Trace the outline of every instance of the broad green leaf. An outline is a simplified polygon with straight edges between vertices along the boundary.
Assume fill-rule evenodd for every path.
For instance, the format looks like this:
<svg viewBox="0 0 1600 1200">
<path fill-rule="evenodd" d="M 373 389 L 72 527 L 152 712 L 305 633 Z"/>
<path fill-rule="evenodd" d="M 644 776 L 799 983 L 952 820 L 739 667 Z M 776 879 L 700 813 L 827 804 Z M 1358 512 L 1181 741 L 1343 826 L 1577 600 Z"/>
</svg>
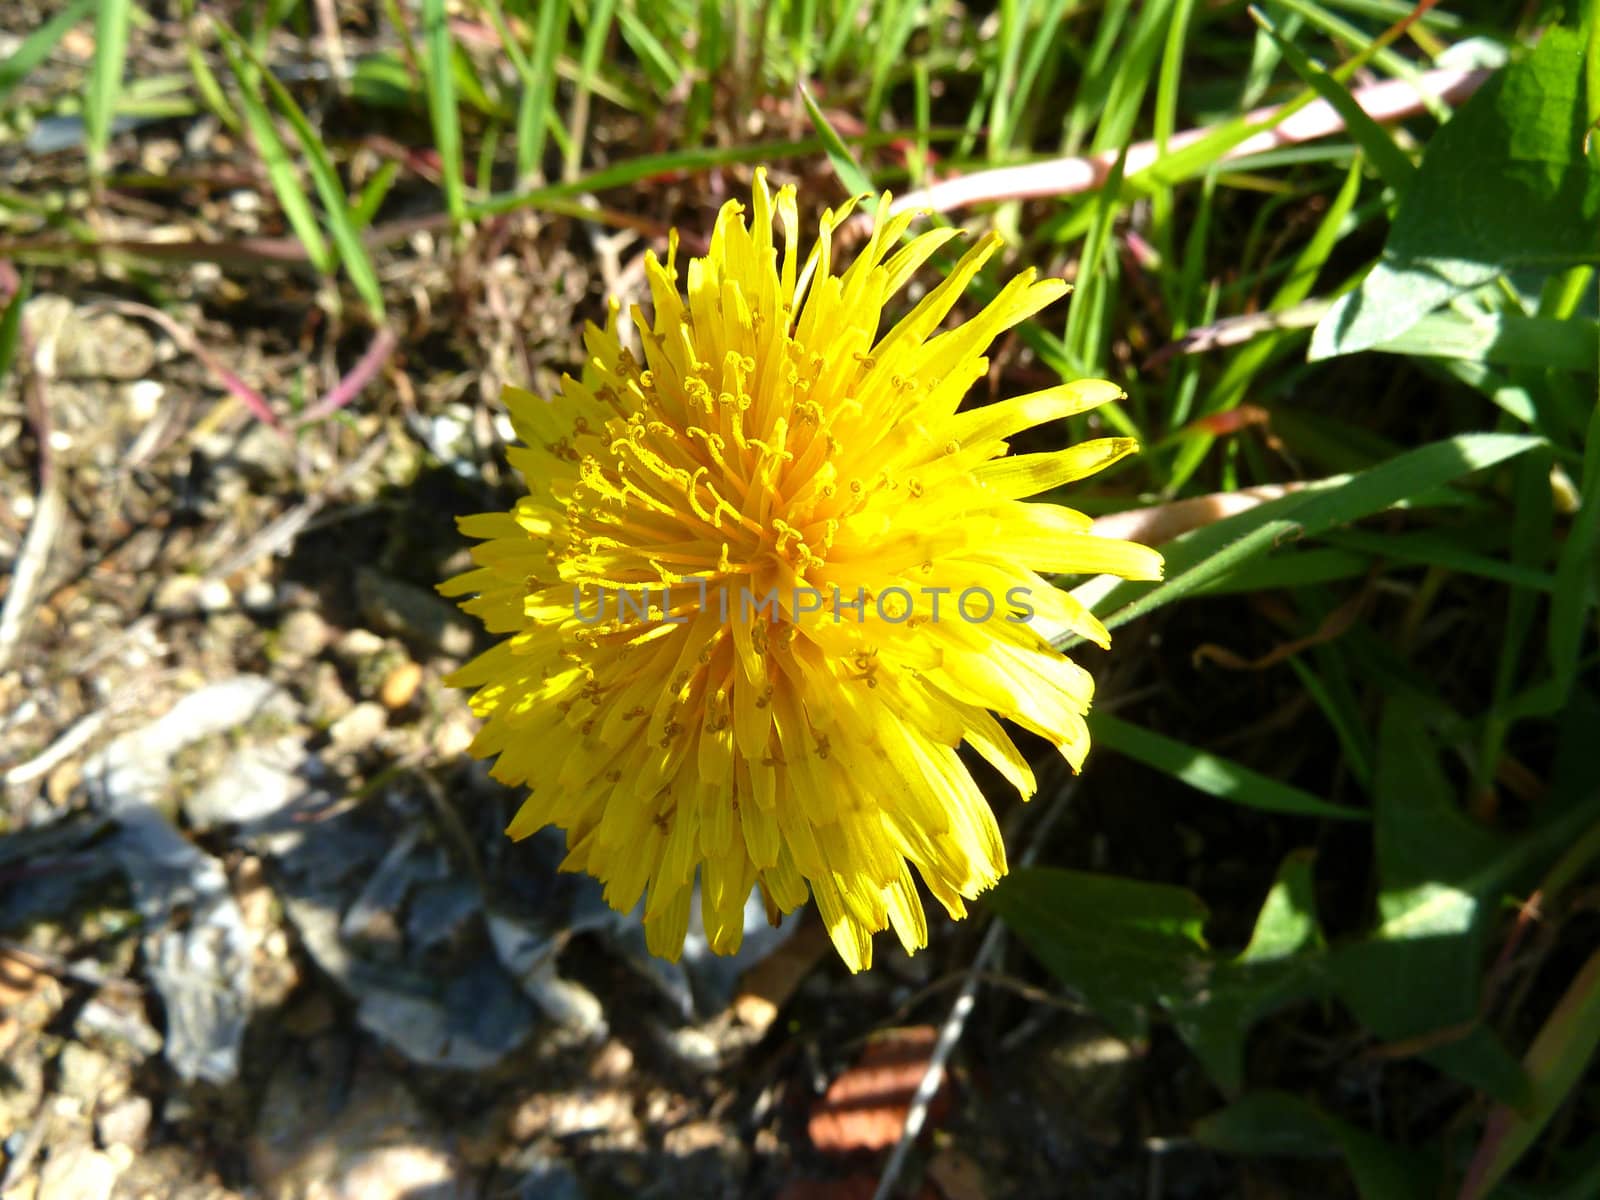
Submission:
<svg viewBox="0 0 1600 1200">
<path fill-rule="evenodd" d="M 1600 177 L 1582 160 L 1585 126 L 1582 90 L 1583 46 L 1576 32 L 1552 25 L 1533 52 L 1495 75 L 1430 141 L 1415 179 L 1401 203 L 1381 258 L 1357 290 L 1336 303 L 1314 332 L 1309 354 L 1313 360 L 1365 349 L 1396 337 L 1446 300 L 1519 268 L 1553 269 L 1600 258 Z"/>
<path fill-rule="evenodd" d="M 1403 332 L 1370 347 L 1376 351 L 1424 357 L 1455 358 L 1508 366 L 1548 367 L 1572 371 L 1592 372 L 1600 360 L 1600 322 L 1575 318 L 1560 319 L 1503 314 L 1468 316 L 1452 310 L 1426 315 Z"/>
<path fill-rule="evenodd" d="M 1378 926 L 1366 940 L 1339 948 L 1328 962 L 1339 995 L 1368 1029 L 1387 1041 L 1413 1041 L 1424 1059 L 1516 1107 L 1526 1107 L 1530 1096 L 1525 1076 L 1497 1038 L 1478 1022 L 1486 918 L 1507 891 L 1519 885 L 1578 831 L 1600 805 L 1594 802 L 1565 811 L 1528 833 L 1513 837 L 1480 827 L 1463 813 L 1417 705 L 1404 695 L 1391 699 L 1382 718 L 1374 786 L 1378 875 Z"/>
<path fill-rule="evenodd" d="M 1198 1142 L 1215 1150 L 1239 1154 L 1319 1157 L 1334 1153 L 1343 1154 L 1362 1200 L 1409 1200 L 1437 1194 L 1441 1173 L 1437 1164 L 1426 1157 L 1384 1141 L 1327 1114 L 1299 1096 L 1283 1092 L 1255 1091 L 1198 1123 L 1193 1133 Z"/>
<path fill-rule="evenodd" d="M 1224 1092 L 1235 1094 L 1243 1084 L 1245 1042 L 1253 1024 L 1277 1008 L 1326 992 L 1326 981 L 1320 970 L 1321 935 L 1316 918 L 1312 872 L 1313 852 L 1299 850 L 1287 856 L 1256 920 L 1250 943 L 1235 959 L 1218 961 L 1206 978 L 1198 982 L 1187 997 L 1174 999 L 1169 1006 L 1175 1027 Z"/>
<path fill-rule="evenodd" d="M 1191 982 L 1204 974 L 1209 959 L 1202 932 L 1207 912 L 1202 900 L 1184 888 L 1078 871 L 1036 867 L 1014 870 L 985 899 L 1046 967 L 1076 992 L 1120 1035 L 1133 1038 L 1144 1034 L 1145 1009 L 1188 994 Z"/>
</svg>

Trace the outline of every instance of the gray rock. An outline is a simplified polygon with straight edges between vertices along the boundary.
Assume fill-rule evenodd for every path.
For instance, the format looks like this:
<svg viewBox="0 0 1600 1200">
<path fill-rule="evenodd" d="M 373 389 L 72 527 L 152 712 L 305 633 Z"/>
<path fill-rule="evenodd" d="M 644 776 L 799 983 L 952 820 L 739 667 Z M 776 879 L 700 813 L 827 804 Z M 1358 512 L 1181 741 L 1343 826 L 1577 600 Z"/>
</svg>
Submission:
<svg viewBox="0 0 1600 1200">
<path fill-rule="evenodd" d="M 330 632 L 326 622 L 313 609 L 295 609 L 287 614 L 279 626 L 276 643 L 276 650 L 280 660 L 288 664 L 304 662 L 316 657 L 327 647 L 330 637 Z"/>
<path fill-rule="evenodd" d="M 235 751 L 216 775 L 198 789 L 182 797 L 182 810 L 190 827 L 203 832 L 226 824 L 242 824 L 261 821 L 294 806 L 311 790 L 310 767 L 303 740 L 295 736 L 285 736 L 264 744 L 248 744 Z"/>
<path fill-rule="evenodd" d="M 235 1078 L 252 989 L 251 959 L 257 944 L 230 892 L 223 865 L 187 840 L 159 808 L 171 781 L 174 756 L 189 745 L 235 728 L 266 711 L 287 705 L 287 698 L 266 678 L 244 675 L 209 685 L 181 699 L 166 715 L 115 740 L 85 765 L 85 782 L 92 804 L 115 820 L 120 829 L 109 847 L 128 878 L 136 907 L 144 921 L 143 949 L 151 980 L 160 993 L 167 1020 L 165 1054 L 181 1078 L 223 1083 Z"/>
<path fill-rule="evenodd" d="M 474 648 L 476 628 L 457 607 L 436 594 L 386 576 L 370 568 L 358 569 L 356 581 L 357 593 L 363 615 L 375 627 L 405 638 L 420 646 L 456 658 L 467 658 Z"/>
</svg>

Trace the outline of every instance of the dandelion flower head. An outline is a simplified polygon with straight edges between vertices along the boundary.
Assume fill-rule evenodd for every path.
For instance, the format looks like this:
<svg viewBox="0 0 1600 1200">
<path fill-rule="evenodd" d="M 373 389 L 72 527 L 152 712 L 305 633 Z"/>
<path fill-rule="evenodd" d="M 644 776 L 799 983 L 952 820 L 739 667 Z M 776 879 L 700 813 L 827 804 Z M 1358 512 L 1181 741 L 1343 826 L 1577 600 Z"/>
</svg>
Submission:
<svg viewBox="0 0 1600 1200">
<path fill-rule="evenodd" d="M 1028 498 L 1090 475 L 1136 449 L 1131 440 L 1110 437 L 1051 452 L 1008 455 L 1007 437 L 1118 397 L 1116 385 L 1088 379 L 961 411 L 993 339 L 1062 296 L 1067 286 L 1023 270 L 966 322 L 944 327 L 953 307 L 1000 244 L 994 233 L 977 238 L 944 277 L 886 331 L 883 313 L 916 272 L 961 232 L 942 228 L 903 240 L 914 217 L 881 207 L 869 241 L 846 268 L 834 260 L 833 236 L 852 205 L 826 212 L 803 260 L 794 189 L 771 191 L 758 171 L 751 205 L 724 204 L 704 257 L 689 260 L 681 293 L 675 234 L 664 259 L 646 258 L 652 315 L 633 309 L 643 357 L 622 344 L 614 301 L 605 327 L 587 327 L 585 367 L 548 399 L 508 386 L 504 398 L 521 445 L 507 452 L 528 490 L 511 511 L 463 518 L 476 566 L 440 587 L 504 639 L 454 674 L 483 722 L 471 752 L 495 758 L 494 777 L 529 791 L 506 832 L 519 839 L 551 824 L 567 831 L 567 869 L 596 875 L 611 906 L 627 912 L 642 898 L 650 950 L 673 959 L 682 951 L 697 874 L 705 936 L 716 953 L 739 948 L 747 899 L 758 887 L 773 921 L 813 897 L 834 944 L 852 971 L 870 965 L 873 933 L 892 927 L 909 952 L 927 944 L 927 925 L 916 877 L 953 918 L 1006 872 L 1005 849 L 992 811 L 957 749 L 964 743 L 1027 798 L 1036 779 L 996 716 L 1048 739 L 1076 770 L 1086 757 L 1093 679 L 1020 617 L 1027 612 L 1103 646 L 1110 642 L 1102 623 L 1044 575 L 1107 572 L 1136 580 L 1160 577 L 1160 555 L 1138 544 L 1094 536 L 1083 513 Z"/>
</svg>

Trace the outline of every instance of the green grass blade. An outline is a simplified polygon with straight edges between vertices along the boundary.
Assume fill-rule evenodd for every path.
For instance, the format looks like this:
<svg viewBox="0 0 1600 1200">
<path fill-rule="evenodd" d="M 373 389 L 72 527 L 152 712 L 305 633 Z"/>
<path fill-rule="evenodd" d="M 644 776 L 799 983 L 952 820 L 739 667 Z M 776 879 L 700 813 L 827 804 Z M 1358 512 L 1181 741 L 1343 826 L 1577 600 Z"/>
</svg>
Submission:
<svg viewBox="0 0 1600 1200">
<path fill-rule="evenodd" d="M 853 38 L 861 38 L 862 32 L 858 16 L 863 0 L 845 0 L 845 7 L 835 20 L 831 34 L 824 48 L 822 65 L 824 73 L 832 73 L 837 67 L 846 49 L 851 43 Z"/>
<path fill-rule="evenodd" d="M 1342 236 L 1343 227 L 1359 193 L 1362 176 L 1358 164 L 1352 163 L 1341 187 L 1310 241 L 1296 258 L 1286 278 L 1268 305 L 1269 312 L 1282 313 L 1294 308 L 1310 294 L 1321 269 Z M 1209 414 L 1232 410 L 1243 401 L 1251 385 L 1271 362 L 1282 356 L 1295 339 L 1308 336 L 1308 330 L 1277 328 L 1251 341 L 1235 353 L 1213 387 L 1204 410 Z M 1198 469 L 1215 440 L 1210 432 L 1200 431 L 1187 438 L 1177 456 L 1165 486 L 1169 496 L 1182 487 Z"/>
<path fill-rule="evenodd" d="M 687 65 L 675 59 L 638 14 L 625 5 L 618 12 L 618 24 L 624 39 L 637 57 L 646 76 L 657 91 L 663 94 L 670 93 L 687 71 Z"/>
<path fill-rule="evenodd" d="M 1131 0 L 1107 0 L 1093 40 L 1079 72 L 1080 80 L 1065 118 L 1061 150 L 1066 154 L 1077 153 L 1085 137 L 1104 110 L 1106 97 L 1114 77 L 1113 62 L 1118 30 L 1126 27 Z"/>
<path fill-rule="evenodd" d="M 199 46 L 196 35 L 196 27 L 193 20 L 195 0 L 185 0 L 181 9 L 183 18 L 185 58 L 195 86 L 205 106 L 235 135 L 243 137 L 244 123 L 230 102 Z"/>
<path fill-rule="evenodd" d="M 1335 109 L 1344 120 L 1347 132 L 1360 147 L 1384 181 L 1400 195 L 1409 184 L 1416 172 L 1415 166 L 1401 150 L 1387 131 L 1369 116 L 1344 85 L 1315 63 L 1294 44 L 1281 36 L 1276 28 L 1258 10 L 1251 8 L 1251 15 L 1274 42 L 1295 73 Z"/>
<path fill-rule="evenodd" d="M 1040 114 L 1050 111 L 1046 98 L 1056 68 L 1045 69 L 1052 55 L 1058 59 L 1071 50 L 1070 36 L 1062 26 L 1070 0 L 1050 0 L 1041 20 L 1037 34 L 1029 39 L 1016 83 L 1017 101 L 1010 106 L 1007 126 L 992 137 L 999 137 L 1006 146 L 1015 145 L 1022 137 L 1024 122 L 1031 131 Z"/>
<path fill-rule="evenodd" d="M 371 260 L 357 230 L 342 183 L 321 139 L 287 89 L 258 63 L 252 63 L 272 94 L 277 106 L 289 123 L 304 155 L 315 187 L 323 206 L 329 230 L 337 249 L 338 257 L 375 323 L 384 324 L 385 312 L 380 285 Z M 246 54 L 251 53 L 241 42 L 237 47 Z M 225 38 L 237 37 L 224 31 Z"/>
<path fill-rule="evenodd" d="M 586 141 L 590 105 L 605 48 L 610 36 L 616 0 L 595 0 L 587 15 L 578 76 L 568 120 L 568 141 L 563 168 L 563 179 L 569 182 L 577 178 L 581 170 L 584 145 Z"/>
<path fill-rule="evenodd" d="M 821 139 L 816 137 L 801 140 L 704 147 L 629 158 L 588 173 L 574 180 L 492 197 L 468 207 L 467 216 L 472 220 L 564 200 L 589 192 L 634 185 L 657 176 L 680 172 L 691 172 L 738 164 L 772 163 L 777 160 L 813 156 L 826 150 Z M 887 131 L 852 139 L 862 146 L 877 146 L 899 139 L 899 132 Z"/>
<path fill-rule="evenodd" d="M 879 128 L 882 106 L 892 71 L 900 65 L 905 47 L 922 13 L 922 5 L 916 0 L 888 0 L 874 17 L 875 35 L 870 41 L 875 50 L 868 93 L 865 105 L 865 120 L 868 128 Z"/>
<path fill-rule="evenodd" d="M 26 37 L 12 54 L 0 64 L 0 102 L 39 64 L 44 61 L 69 30 L 94 9 L 99 0 L 73 0 L 75 1 Z"/>
<path fill-rule="evenodd" d="M 999 16 L 999 33 L 996 46 L 995 84 L 992 89 L 989 117 L 988 160 L 995 163 L 1006 156 L 1012 124 L 1015 120 L 1015 105 L 1019 98 L 1014 93 L 1022 47 L 1026 34 L 1030 5 L 1024 0 L 1002 0 Z"/>
<path fill-rule="evenodd" d="M 1094 601 L 1096 611 L 1116 610 L 1103 620 L 1112 629 L 1212 583 L 1281 542 L 1319 536 L 1331 529 L 1410 501 L 1420 501 L 1450 482 L 1547 443 L 1534 436 L 1484 433 L 1460 435 L 1414 450 L 1357 474 L 1324 480 L 1301 493 L 1276 500 L 1181 537 L 1164 548 L 1169 579 L 1154 588 L 1142 583 L 1118 582 Z M 1070 637 L 1057 644 L 1072 645 Z"/>
<path fill-rule="evenodd" d="M 1341 671 L 1326 680 L 1307 663 L 1305 655 L 1294 655 L 1287 660 L 1306 692 L 1327 718 L 1341 747 L 1344 764 L 1362 791 L 1370 790 L 1374 770 L 1375 748 L 1372 738 L 1367 732 L 1358 701 L 1351 694 Z"/>
<path fill-rule="evenodd" d="M 10 373 L 20 340 L 21 315 L 32 293 L 32 270 L 22 273 L 18 286 L 0 319 L 0 382 L 4 382 Z"/>
<path fill-rule="evenodd" d="M 444 0 L 423 0 L 422 9 L 424 45 L 423 65 L 429 115 L 436 145 L 440 158 L 447 211 L 453 226 L 459 227 L 465 218 L 464 172 L 459 112 L 456 99 L 452 40 L 446 18 Z"/>
<path fill-rule="evenodd" d="M 808 115 L 840 180 L 851 194 L 868 196 L 868 211 L 876 200 L 875 189 L 869 176 L 843 139 L 829 122 L 807 87 L 802 84 L 799 90 Z"/>
<path fill-rule="evenodd" d="M 1093 712 L 1087 717 L 1093 743 L 1127 756 L 1203 792 L 1242 806 L 1266 811 L 1318 818 L 1365 821 L 1367 814 L 1327 802 L 1305 791 L 1269 778 L 1231 760 L 1121 720 L 1102 712 Z"/>
<path fill-rule="evenodd" d="M 1123 150 L 1131 141 L 1146 94 L 1157 75 L 1157 64 L 1167 38 L 1171 17 L 1172 0 L 1153 0 L 1142 6 L 1126 45 L 1116 57 L 1116 66 L 1100 114 L 1092 147 L 1094 151 Z"/>
<path fill-rule="evenodd" d="M 398 175 L 399 163 L 391 159 L 383 162 L 363 187 L 360 193 L 349 206 L 349 217 L 352 227 L 358 231 L 364 231 L 372 222 Z"/>
<path fill-rule="evenodd" d="M 1157 80 L 1153 132 L 1154 140 L 1163 154 L 1176 128 L 1178 93 L 1181 81 L 1184 52 L 1187 42 L 1194 0 L 1177 0 L 1162 51 Z M 1174 258 L 1171 234 L 1173 229 L 1172 211 L 1176 198 L 1171 190 L 1161 189 L 1151 196 L 1152 228 L 1164 260 L 1170 262 Z"/>
<path fill-rule="evenodd" d="M 84 121 L 90 171 L 97 176 L 105 170 L 114 115 L 122 86 L 128 30 L 132 5 L 130 0 L 100 0 L 96 21 L 95 48 L 84 99 Z"/>
<path fill-rule="evenodd" d="M 1442 121 L 1448 115 L 1444 103 L 1436 98 L 1422 83 L 1420 72 L 1406 59 L 1388 47 L 1388 42 L 1370 38 L 1355 26 L 1332 14 L 1309 0 L 1269 0 L 1274 6 L 1302 16 L 1311 25 L 1333 38 L 1359 48 L 1358 55 L 1341 66 L 1337 73 L 1340 78 L 1347 78 L 1354 63 L 1370 60 L 1382 71 L 1413 84 L 1428 110 Z"/>
<path fill-rule="evenodd" d="M 551 104 L 557 73 L 557 63 L 564 40 L 568 14 L 568 0 L 546 0 L 540 5 L 534 43 L 529 61 L 530 79 L 521 95 L 516 124 L 516 155 L 518 179 L 525 183 L 540 173 L 548 127 L 552 123 Z"/>
<path fill-rule="evenodd" d="M 1331 531 L 1327 536 L 1328 543 L 1398 562 L 1437 567 L 1453 572 L 1489 579 L 1516 587 L 1542 592 L 1552 592 L 1555 586 L 1555 576 L 1549 572 L 1476 552 L 1462 544 L 1465 539 L 1460 536 L 1431 531 L 1389 535 L 1356 529 Z"/>
<path fill-rule="evenodd" d="M 1115 267 L 1109 258 L 1113 245 L 1112 231 L 1120 209 L 1116 197 L 1124 174 L 1125 152 L 1118 155 L 1104 187 L 1099 190 L 1095 199 L 1096 217 L 1088 232 L 1081 257 L 1077 284 L 1068 312 L 1062 339 L 1070 355 L 1087 366 L 1090 374 L 1101 372 L 1102 352 L 1111 334 L 1104 321 L 1113 287 L 1112 277 Z"/>
<path fill-rule="evenodd" d="M 293 164 L 277 132 L 272 116 L 259 95 L 259 73 L 241 57 L 242 41 L 219 24 L 222 51 L 240 87 L 239 100 L 243 115 L 265 166 L 270 183 L 288 222 L 305 249 L 310 262 L 323 274 L 331 273 L 336 264 Z"/>
</svg>

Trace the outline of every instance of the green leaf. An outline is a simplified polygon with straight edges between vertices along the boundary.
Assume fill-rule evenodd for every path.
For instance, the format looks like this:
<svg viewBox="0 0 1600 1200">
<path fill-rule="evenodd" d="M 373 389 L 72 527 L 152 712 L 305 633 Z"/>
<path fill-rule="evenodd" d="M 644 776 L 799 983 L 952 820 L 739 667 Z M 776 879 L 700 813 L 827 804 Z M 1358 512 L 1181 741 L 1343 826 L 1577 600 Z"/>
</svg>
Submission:
<svg viewBox="0 0 1600 1200">
<path fill-rule="evenodd" d="M 1318 1157 L 1336 1153 L 1344 1157 L 1362 1200 L 1409 1200 L 1437 1194 L 1441 1175 L 1438 1165 L 1427 1158 L 1381 1140 L 1327 1114 L 1299 1096 L 1283 1092 L 1255 1091 L 1198 1123 L 1193 1133 L 1198 1142 L 1213 1149 L 1237 1154 Z"/>
<path fill-rule="evenodd" d="M 1336 110 L 1344 121 L 1346 129 L 1384 180 L 1402 195 L 1415 175 L 1416 168 L 1395 143 L 1391 135 L 1371 118 L 1342 83 L 1316 64 L 1295 45 L 1281 36 L 1276 28 L 1253 8 L 1252 15 L 1276 45 L 1295 73 Z"/>
<path fill-rule="evenodd" d="M 23 39 L 14 52 L 0 64 L 0 101 L 38 65 L 45 60 L 69 30 L 97 6 L 98 0 L 76 0 Z"/>
<path fill-rule="evenodd" d="M 100 0 L 96 22 L 94 55 L 86 85 L 83 114 L 90 167 L 95 174 L 104 171 L 115 111 L 123 80 L 128 29 L 132 7 L 131 0 Z"/>
<path fill-rule="evenodd" d="M 329 230 L 346 271 L 375 323 L 381 325 L 386 317 L 381 288 L 374 267 L 354 222 L 349 203 L 339 176 L 319 135 L 284 85 L 252 57 L 254 53 L 220 23 L 217 27 L 223 35 L 225 52 L 229 40 L 234 41 L 239 51 L 251 57 L 256 76 L 264 81 L 294 133 L 309 167 L 313 182 L 323 206 Z M 241 68 L 236 56 L 230 52 L 229 57 L 237 75 Z M 246 106 L 260 107 L 260 101 L 248 97 Z"/>
<path fill-rule="evenodd" d="M 1197 790 L 1246 807 L 1301 816 L 1345 820 L 1366 820 L 1367 814 L 1330 803 L 1303 790 L 1265 776 L 1230 760 L 1121 720 L 1102 712 L 1093 712 L 1087 718 L 1093 742 L 1123 754 L 1174 778 Z"/>
<path fill-rule="evenodd" d="M 1552 25 L 1534 52 L 1498 73 L 1431 139 L 1414 182 L 1402 201 L 1381 259 L 1354 293 L 1340 299 L 1314 331 L 1309 353 L 1313 360 L 1365 349 L 1395 338 L 1448 299 L 1519 268 L 1556 268 L 1600 258 L 1600 176 L 1583 161 L 1582 44 L 1576 32 Z"/>
<path fill-rule="evenodd" d="M 11 370 L 20 339 L 21 315 L 32 293 L 32 270 L 22 274 L 17 287 L 0 319 L 0 382 L 4 382 Z"/>
<path fill-rule="evenodd" d="M 1163 548 L 1168 579 L 1158 586 L 1134 582 L 1092 583 L 1076 590 L 1075 594 L 1100 613 L 1112 611 L 1104 621 L 1112 629 L 1223 578 L 1282 543 L 1318 535 L 1405 502 L 1422 500 L 1443 485 L 1545 443 L 1533 435 L 1463 434 L 1409 452 L 1360 473 L 1318 481 L 1297 494 L 1274 500 L 1176 539 Z M 1073 645 L 1073 639 L 1062 638 L 1057 645 Z"/>
<path fill-rule="evenodd" d="M 1503 314 L 1468 315 L 1448 310 L 1424 316 L 1405 331 L 1369 347 L 1376 351 L 1424 357 L 1455 358 L 1500 365 L 1536 367 L 1591 372 L 1600 360 L 1600 322 L 1578 318 L 1561 319 Z"/>
<path fill-rule="evenodd" d="M 447 209 L 453 227 L 463 222 L 465 207 L 464 174 L 459 114 L 455 94 L 456 76 L 452 57 L 453 44 L 444 9 L 444 0 L 423 0 L 422 11 L 425 45 L 423 65 L 430 119 L 440 159 Z"/>
<path fill-rule="evenodd" d="M 1311 851 L 1302 849 L 1287 856 L 1257 918 L 1249 945 L 1235 959 L 1218 962 L 1209 976 L 1186 997 L 1170 1004 L 1174 1026 L 1224 1092 L 1235 1094 L 1243 1084 L 1245 1042 L 1253 1023 L 1279 1007 L 1326 992 L 1326 982 L 1320 968 L 1321 934 L 1316 921 Z"/>
<path fill-rule="evenodd" d="M 1463 812 L 1415 701 L 1402 694 L 1389 701 L 1381 722 L 1374 790 L 1378 875 L 1378 926 L 1366 940 L 1339 948 L 1330 958 L 1329 968 L 1339 995 L 1363 1024 L 1384 1040 L 1417 1040 L 1421 1058 L 1521 1109 L 1531 1098 L 1525 1074 L 1497 1038 L 1479 1023 L 1479 992 L 1486 918 L 1503 896 L 1575 834 L 1597 806 L 1593 803 L 1565 811 L 1529 833 L 1514 838 L 1480 827 Z"/>
<path fill-rule="evenodd" d="M 1146 1008 L 1188 994 L 1190 981 L 1206 970 L 1208 958 L 1202 931 L 1208 910 L 1200 899 L 1184 888 L 1083 872 L 1048 868 L 1023 868 L 1010 873 L 985 899 L 1048 969 L 1075 991 L 1122 1037 L 1143 1036 Z"/>
<path fill-rule="evenodd" d="M 842 138 L 829 122 L 806 86 L 801 83 L 799 90 L 808 115 L 840 180 L 851 194 L 868 196 L 869 211 L 876 194 L 870 177 Z"/>
<path fill-rule="evenodd" d="M 240 107 L 266 169 L 269 181 L 286 218 L 303 246 L 311 263 L 322 273 L 331 273 L 337 260 L 329 250 L 299 176 L 281 141 L 271 115 L 260 96 L 259 72 L 243 58 L 244 42 L 220 23 L 217 28 L 221 38 L 221 48 L 240 87 Z"/>
</svg>

